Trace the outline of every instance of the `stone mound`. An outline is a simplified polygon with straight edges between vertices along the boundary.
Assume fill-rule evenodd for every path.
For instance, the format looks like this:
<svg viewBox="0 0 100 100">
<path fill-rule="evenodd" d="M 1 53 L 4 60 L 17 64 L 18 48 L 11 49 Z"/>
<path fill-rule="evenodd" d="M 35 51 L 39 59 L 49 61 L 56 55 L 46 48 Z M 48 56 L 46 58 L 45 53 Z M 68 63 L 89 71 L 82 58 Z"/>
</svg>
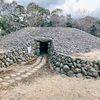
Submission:
<svg viewBox="0 0 100 100">
<path fill-rule="evenodd" d="M 44 28 L 40 28 L 29 27 L 25 28 L 11 34 L 7 35 L 3 37 L 0 37 L 0 49 L 5 49 L 10 50 L 14 48 L 24 47 L 31 43 L 34 43 L 34 40 L 36 37 L 40 37 L 51 38 L 53 42 L 54 47 L 57 52 L 63 53 L 68 55 L 76 53 L 80 53 L 89 52 L 94 49 L 98 49 L 99 51 L 100 47 L 100 38 L 98 38 L 87 33 L 83 31 L 73 28 L 61 28 L 63 27 L 55 28 L 46 27 Z"/>
</svg>

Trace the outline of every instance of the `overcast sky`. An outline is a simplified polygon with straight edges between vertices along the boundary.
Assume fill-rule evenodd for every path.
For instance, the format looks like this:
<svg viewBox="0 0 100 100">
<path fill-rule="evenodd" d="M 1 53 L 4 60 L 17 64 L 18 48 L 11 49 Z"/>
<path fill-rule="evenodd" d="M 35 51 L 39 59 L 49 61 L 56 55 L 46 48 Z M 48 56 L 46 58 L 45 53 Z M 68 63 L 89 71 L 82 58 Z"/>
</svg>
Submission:
<svg viewBox="0 0 100 100">
<path fill-rule="evenodd" d="M 62 8 L 64 10 L 64 14 L 66 12 L 67 14 L 71 13 L 74 17 L 75 15 L 77 10 L 80 10 L 78 9 L 83 10 L 84 9 L 90 13 L 88 14 L 92 14 L 90 15 L 100 18 L 100 9 L 99 11 L 100 7 L 100 0 L 15 0 L 16 1 L 20 4 L 26 6 L 29 2 L 33 2 L 41 6 L 49 9 L 52 10 L 56 8 Z M 4 0 L 7 2 L 10 2 L 14 0 Z"/>
</svg>

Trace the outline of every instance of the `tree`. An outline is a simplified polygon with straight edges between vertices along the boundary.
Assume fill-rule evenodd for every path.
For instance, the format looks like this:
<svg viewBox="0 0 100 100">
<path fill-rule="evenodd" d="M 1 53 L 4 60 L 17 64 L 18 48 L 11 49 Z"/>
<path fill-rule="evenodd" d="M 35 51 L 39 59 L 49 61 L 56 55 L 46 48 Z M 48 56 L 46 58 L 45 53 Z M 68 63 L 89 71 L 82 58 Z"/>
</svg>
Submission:
<svg viewBox="0 0 100 100">
<path fill-rule="evenodd" d="M 79 9 L 75 12 L 75 16 L 78 20 L 80 18 L 84 18 L 84 17 L 89 15 L 89 16 L 93 14 L 86 9 Z"/>
<path fill-rule="evenodd" d="M 16 9 L 15 7 L 15 11 L 18 15 L 25 14 L 25 10 L 24 6 L 20 5 L 17 5 Z"/>
<path fill-rule="evenodd" d="M 60 16 L 63 12 L 63 10 L 58 8 L 54 10 L 51 12 L 51 15 L 56 15 Z"/>
<path fill-rule="evenodd" d="M 36 4 L 32 2 L 33 3 L 29 3 L 27 7 L 27 13 L 31 16 L 28 16 L 27 20 L 29 25 L 32 26 L 46 26 L 49 20 L 49 17 L 47 16 L 50 16 L 50 11 L 49 10 L 39 6 L 40 5 L 36 5 Z"/>
<path fill-rule="evenodd" d="M 93 34 L 91 35 L 96 35 L 96 32 L 97 30 L 95 25 L 92 25 L 89 29 L 89 33 Z"/>
<path fill-rule="evenodd" d="M 62 17 L 61 18 L 63 11 L 63 10 L 58 8 L 54 10 L 51 12 L 50 20 L 50 24 L 54 26 L 60 26 L 60 21 Z"/>
</svg>

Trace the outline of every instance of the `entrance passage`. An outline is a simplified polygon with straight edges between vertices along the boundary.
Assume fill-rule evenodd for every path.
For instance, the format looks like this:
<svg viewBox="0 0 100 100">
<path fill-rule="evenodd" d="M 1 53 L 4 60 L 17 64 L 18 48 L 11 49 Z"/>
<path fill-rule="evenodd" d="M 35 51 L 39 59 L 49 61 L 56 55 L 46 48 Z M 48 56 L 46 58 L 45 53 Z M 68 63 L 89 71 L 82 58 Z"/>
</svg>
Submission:
<svg viewBox="0 0 100 100">
<path fill-rule="evenodd" d="M 48 42 L 40 42 L 40 54 L 47 54 L 48 52 Z"/>
</svg>

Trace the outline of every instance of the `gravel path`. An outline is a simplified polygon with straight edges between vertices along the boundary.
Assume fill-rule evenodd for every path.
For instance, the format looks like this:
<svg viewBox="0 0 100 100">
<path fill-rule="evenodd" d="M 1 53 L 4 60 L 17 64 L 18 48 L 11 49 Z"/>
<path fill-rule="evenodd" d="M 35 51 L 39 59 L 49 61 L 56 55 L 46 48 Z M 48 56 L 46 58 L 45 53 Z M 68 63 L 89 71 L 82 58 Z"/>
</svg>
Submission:
<svg viewBox="0 0 100 100">
<path fill-rule="evenodd" d="M 94 49 L 100 49 L 100 38 L 98 38 L 87 33 L 77 29 L 73 28 L 60 28 L 62 27 L 56 28 L 36 28 L 28 27 L 23 29 L 22 29 L 14 33 L 8 35 L 1 38 L 0 39 L 0 49 L 9 49 L 16 48 L 24 46 L 27 46 L 29 42 L 30 43 L 34 43 L 34 38 L 38 37 L 42 37 L 51 38 L 53 39 L 53 43 L 55 48 L 58 52 L 69 54 L 72 54 L 82 52 L 88 52 Z"/>
<path fill-rule="evenodd" d="M 0 73 L 0 89 L 12 86 L 13 85 L 16 83 L 18 83 L 18 81 L 20 81 L 24 78 L 26 78 L 33 74 L 43 66 L 46 64 L 46 56 L 42 56 L 44 57 L 41 56 L 39 57 L 38 57 L 35 63 L 31 65 L 27 65 L 25 66 L 24 64 L 24 67 L 20 66 L 12 68 L 13 67 L 9 68 L 8 68 L 5 72 L 5 73 Z M 7 71 L 12 70 L 14 70 L 8 74 L 9 73 L 6 73 L 6 71 L 9 72 Z"/>
<path fill-rule="evenodd" d="M 19 84 L 8 89 L 0 91 L 0 100 L 100 100 L 100 88 L 98 87 L 100 83 L 100 80 L 96 80 L 90 79 L 90 80 L 79 78 L 73 78 L 67 77 L 64 75 L 60 75 L 51 71 L 47 66 L 43 67 L 38 71 L 38 72 L 31 76 L 22 80 Z"/>
</svg>

